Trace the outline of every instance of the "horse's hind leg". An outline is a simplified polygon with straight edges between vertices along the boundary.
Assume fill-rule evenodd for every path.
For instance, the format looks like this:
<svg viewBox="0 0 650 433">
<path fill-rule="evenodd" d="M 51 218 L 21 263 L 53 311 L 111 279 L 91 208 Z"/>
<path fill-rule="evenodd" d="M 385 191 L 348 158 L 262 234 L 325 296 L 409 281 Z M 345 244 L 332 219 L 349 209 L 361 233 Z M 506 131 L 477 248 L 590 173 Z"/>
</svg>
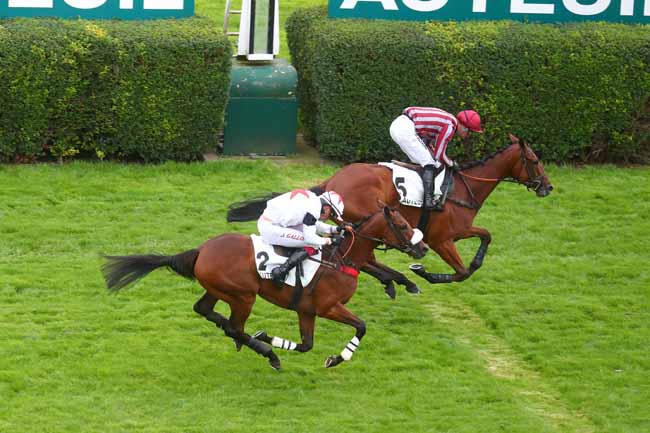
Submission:
<svg viewBox="0 0 650 433">
<path fill-rule="evenodd" d="M 327 311 L 319 314 L 322 317 L 352 326 L 356 329 L 356 334 L 350 341 L 343 350 L 340 355 L 332 355 L 327 358 L 325 362 L 325 367 L 328 368 L 333 367 L 344 361 L 349 361 L 360 344 L 360 342 L 366 332 L 366 327 L 365 322 L 357 317 L 341 303 L 337 303 Z"/>
<path fill-rule="evenodd" d="M 230 320 L 213 310 L 217 300 L 214 296 L 206 292 L 194 305 L 194 311 L 203 316 L 208 320 L 214 323 L 219 328 L 223 330 L 226 336 L 231 337 L 234 341 L 238 352 L 242 345 L 246 345 L 259 354 L 269 359 L 269 363 L 276 370 L 280 368 L 280 362 L 276 355 L 272 352 L 272 348 L 254 339 L 249 335 L 244 332 L 244 324 L 249 316 L 253 304 L 247 305 L 243 303 L 230 304 L 231 310 L 231 315 Z M 236 309 L 233 305 L 237 305 Z"/>
<path fill-rule="evenodd" d="M 194 311 L 204 317 L 209 321 L 213 322 L 219 328 L 224 330 L 228 325 L 228 319 L 220 314 L 213 311 L 215 305 L 218 300 L 207 292 L 194 304 Z"/>
<path fill-rule="evenodd" d="M 298 344 L 292 341 L 275 336 L 271 337 L 264 331 L 259 331 L 252 337 L 254 338 L 272 345 L 274 347 L 292 351 L 297 351 L 303 353 L 312 349 L 313 345 L 313 339 L 315 324 L 315 315 L 299 312 L 298 313 L 300 330 L 302 342 Z"/>
<path fill-rule="evenodd" d="M 230 302 L 231 314 L 229 321 L 229 325 L 225 331 L 226 335 L 230 336 L 236 343 L 245 345 L 257 353 L 267 358 L 272 368 L 279 370 L 281 366 L 279 359 L 270 346 L 261 341 L 257 340 L 244 332 L 244 325 L 250 314 L 255 298 L 253 294 L 252 299 L 240 300 Z"/>
</svg>

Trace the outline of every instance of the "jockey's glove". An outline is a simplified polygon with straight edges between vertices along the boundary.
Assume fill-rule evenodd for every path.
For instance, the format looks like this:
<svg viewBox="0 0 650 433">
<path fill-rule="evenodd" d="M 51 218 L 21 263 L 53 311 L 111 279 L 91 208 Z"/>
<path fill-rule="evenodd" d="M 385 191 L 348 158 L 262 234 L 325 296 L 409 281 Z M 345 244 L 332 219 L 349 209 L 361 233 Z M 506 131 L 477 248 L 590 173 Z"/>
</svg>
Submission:
<svg viewBox="0 0 650 433">
<path fill-rule="evenodd" d="M 331 245 L 336 246 L 340 245 L 344 238 L 342 235 L 335 235 L 330 238 L 331 240 Z"/>
<path fill-rule="evenodd" d="M 348 232 L 353 232 L 354 230 L 354 228 L 352 224 L 345 222 L 344 223 L 338 226 L 337 225 L 337 229 L 338 233 L 343 233 L 347 231 Z"/>
</svg>

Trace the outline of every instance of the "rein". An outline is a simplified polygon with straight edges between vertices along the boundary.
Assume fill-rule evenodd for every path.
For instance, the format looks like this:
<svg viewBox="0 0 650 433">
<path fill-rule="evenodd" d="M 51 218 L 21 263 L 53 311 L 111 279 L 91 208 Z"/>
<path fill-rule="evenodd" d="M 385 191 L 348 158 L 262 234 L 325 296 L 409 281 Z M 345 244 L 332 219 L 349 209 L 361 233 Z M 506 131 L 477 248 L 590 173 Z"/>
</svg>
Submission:
<svg viewBox="0 0 650 433">
<path fill-rule="evenodd" d="M 535 166 L 540 162 L 536 160 L 529 160 L 526 156 L 525 151 L 525 147 L 521 147 L 520 158 L 524 169 L 525 169 L 528 176 L 528 180 L 522 181 L 511 176 L 502 178 L 486 178 L 474 176 L 464 173 L 460 169 L 458 172 L 466 188 L 470 195 L 471 203 L 468 203 L 461 200 L 450 197 L 447 199 L 462 206 L 472 209 L 479 209 L 480 205 L 476 199 L 474 194 L 466 179 L 469 179 L 481 182 L 499 182 L 503 181 L 523 185 L 529 190 L 537 191 L 543 184 L 543 176 L 535 174 L 534 166 Z"/>
<path fill-rule="evenodd" d="M 384 239 L 370 236 L 359 233 L 358 230 L 376 214 L 384 211 L 382 209 L 366 217 L 354 225 L 354 231 L 358 237 L 385 245 L 385 248 L 375 248 L 382 251 L 387 251 L 391 249 L 396 249 L 407 254 L 415 252 L 415 248 L 405 237 L 401 230 L 397 228 L 393 220 L 388 214 L 384 213 L 384 217 L 390 229 L 397 239 L 400 245 L 396 245 L 388 242 Z M 353 239 L 351 245 L 352 245 L 355 239 L 353 234 Z"/>
</svg>

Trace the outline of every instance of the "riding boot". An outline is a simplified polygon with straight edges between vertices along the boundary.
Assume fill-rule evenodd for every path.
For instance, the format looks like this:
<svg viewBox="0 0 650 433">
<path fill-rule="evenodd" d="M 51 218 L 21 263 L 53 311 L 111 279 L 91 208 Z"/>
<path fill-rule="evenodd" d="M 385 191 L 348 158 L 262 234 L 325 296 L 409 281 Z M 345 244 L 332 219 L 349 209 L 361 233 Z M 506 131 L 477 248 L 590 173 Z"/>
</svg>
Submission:
<svg viewBox="0 0 650 433">
<path fill-rule="evenodd" d="M 423 172 L 422 177 L 424 192 L 424 202 L 423 206 L 426 210 L 430 210 L 434 209 L 435 205 L 433 194 L 434 183 L 436 168 L 434 165 L 426 165 Z"/>
<path fill-rule="evenodd" d="M 305 249 L 301 249 L 296 251 L 288 258 L 286 262 L 272 270 L 271 275 L 274 282 L 279 283 L 283 283 L 289 271 L 294 267 L 300 263 L 310 255 Z"/>
</svg>

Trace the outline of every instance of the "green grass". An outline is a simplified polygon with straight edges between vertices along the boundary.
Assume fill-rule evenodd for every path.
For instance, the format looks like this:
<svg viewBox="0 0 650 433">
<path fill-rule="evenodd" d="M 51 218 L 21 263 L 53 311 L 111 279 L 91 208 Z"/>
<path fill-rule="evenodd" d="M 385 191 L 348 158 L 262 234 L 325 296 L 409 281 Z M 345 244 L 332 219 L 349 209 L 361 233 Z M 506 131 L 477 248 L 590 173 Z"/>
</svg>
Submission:
<svg viewBox="0 0 650 433">
<path fill-rule="evenodd" d="M 289 59 L 290 55 L 287 45 L 286 34 L 284 27 L 287 19 L 296 9 L 327 4 L 327 0 L 285 0 L 280 2 L 280 52 L 279 57 Z M 197 0 L 195 3 L 195 15 L 207 17 L 215 21 L 215 24 L 220 30 L 223 29 L 223 24 L 226 0 L 220 0 L 212 1 L 204 0 Z M 229 31 L 237 31 L 239 24 L 239 15 L 232 15 L 229 22 Z M 232 9 L 236 10 L 240 9 L 240 0 L 232 0 Z"/>
<path fill-rule="evenodd" d="M 239 354 L 221 331 L 191 311 L 201 292 L 199 285 L 159 270 L 125 292 L 109 296 L 102 283 L 99 254 L 177 253 L 225 231 L 254 232 L 254 223 L 227 225 L 224 221 L 227 204 L 257 192 L 312 185 L 332 173 L 337 167 L 234 160 L 202 164 L 167 164 L 155 166 L 71 163 L 66 165 L 0 166 L 0 433 L 63 432 L 498 432 L 650 432 L 650 348 L 650 252 L 650 169 L 584 168 L 548 168 L 556 191 L 543 200 L 514 185 L 501 185 L 489 199 L 475 223 L 489 229 L 494 237 L 483 268 L 462 284 L 430 286 L 420 281 L 424 294 L 410 297 L 401 288 L 396 301 L 387 300 L 379 283 L 364 276 L 349 307 L 367 322 L 368 332 L 353 360 L 329 371 L 321 367 L 327 355 L 339 353 L 355 331 L 346 326 L 318 319 L 314 351 L 306 354 L 279 352 L 284 370 L 276 374 L 261 357 L 244 348 Z M 299 339 L 295 314 L 259 300 L 247 325 L 249 333 L 261 328 L 286 338 Z M 406 271 L 407 256 L 379 253 L 387 263 Z M 448 271 L 440 259 L 431 254 L 424 260 L 430 270 Z M 460 243 L 466 258 L 477 248 L 473 242 Z"/>
</svg>

